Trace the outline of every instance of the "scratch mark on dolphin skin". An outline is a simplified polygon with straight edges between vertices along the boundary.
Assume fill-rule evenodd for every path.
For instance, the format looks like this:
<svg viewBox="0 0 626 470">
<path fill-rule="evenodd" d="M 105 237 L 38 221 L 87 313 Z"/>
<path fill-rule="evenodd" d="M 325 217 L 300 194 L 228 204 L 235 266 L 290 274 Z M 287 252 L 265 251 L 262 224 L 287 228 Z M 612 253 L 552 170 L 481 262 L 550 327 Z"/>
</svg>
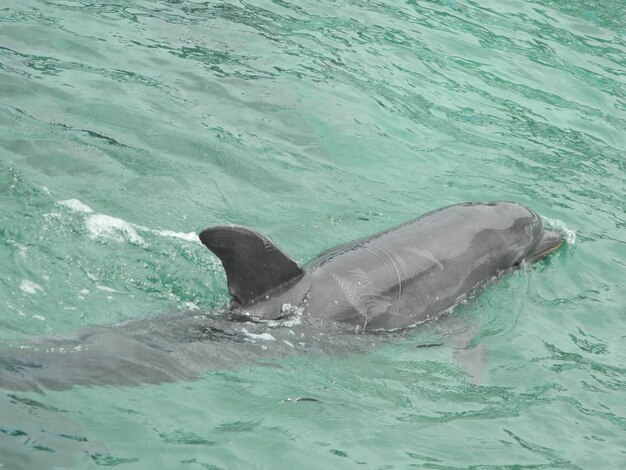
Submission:
<svg viewBox="0 0 626 470">
<path fill-rule="evenodd" d="M 354 308 L 364 319 L 364 329 L 369 321 L 369 320 L 389 311 L 391 304 L 381 290 L 373 286 L 366 273 L 360 269 L 354 269 L 348 273 L 355 279 L 353 280 L 331 273 L 332 277 L 336 281 L 350 303 Z"/>
<path fill-rule="evenodd" d="M 409 246 L 401 248 L 405 251 L 415 254 L 432 262 L 438 267 L 442 270 L 444 270 L 444 266 L 429 250 L 425 249 L 419 249 L 412 247 Z"/>
<path fill-rule="evenodd" d="M 398 281 L 398 300 L 400 300 L 402 292 L 402 282 L 403 280 L 401 276 L 397 265 L 394 259 L 389 252 L 381 248 L 377 248 L 377 250 L 385 254 L 392 264 L 396 273 Z M 362 247 L 371 253 L 378 258 L 385 264 L 386 264 L 385 260 L 380 257 L 374 250 L 368 247 Z"/>
</svg>

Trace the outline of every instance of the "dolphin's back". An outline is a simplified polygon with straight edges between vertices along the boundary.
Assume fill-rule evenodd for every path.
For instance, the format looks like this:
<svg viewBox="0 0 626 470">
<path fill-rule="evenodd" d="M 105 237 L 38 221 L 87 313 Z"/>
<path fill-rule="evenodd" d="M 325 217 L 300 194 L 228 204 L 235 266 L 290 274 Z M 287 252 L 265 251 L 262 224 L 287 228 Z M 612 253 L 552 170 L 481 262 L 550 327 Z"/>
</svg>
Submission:
<svg viewBox="0 0 626 470">
<path fill-rule="evenodd" d="M 521 261 L 532 249 L 543 229 L 540 218 L 528 208 L 514 203 L 495 203 L 454 205 L 432 212 L 412 221 L 324 255 L 307 266 L 312 277 L 307 308 L 311 316 L 349 323 L 364 329 L 398 328 L 421 322 L 450 307 L 480 284 Z"/>
</svg>

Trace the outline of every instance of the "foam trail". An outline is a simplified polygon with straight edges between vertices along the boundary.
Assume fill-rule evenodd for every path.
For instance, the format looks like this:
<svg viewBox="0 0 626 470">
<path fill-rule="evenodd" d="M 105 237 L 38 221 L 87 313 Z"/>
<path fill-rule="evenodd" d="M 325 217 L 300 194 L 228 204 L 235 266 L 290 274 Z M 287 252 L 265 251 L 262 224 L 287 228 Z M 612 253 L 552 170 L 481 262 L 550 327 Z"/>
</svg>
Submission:
<svg viewBox="0 0 626 470">
<path fill-rule="evenodd" d="M 73 212 L 86 215 L 85 225 L 91 239 L 106 239 L 118 242 L 128 241 L 135 244 L 145 246 L 146 242 L 139 232 L 148 232 L 162 237 L 186 241 L 188 242 L 199 243 L 198 235 L 193 232 L 186 233 L 167 230 L 156 230 L 143 226 L 130 223 L 122 219 L 107 215 L 94 212 L 92 208 L 77 199 L 68 199 L 57 202 L 57 204 Z"/>
<path fill-rule="evenodd" d="M 106 215 L 98 214 L 93 214 L 88 217 L 85 223 L 91 238 L 95 239 L 102 238 L 110 239 L 116 241 L 121 242 L 126 238 L 132 243 L 140 245 L 146 245 L 145 241 L 137 232 L 134 228 L 140 228 L 121 219 Z"/>
<path fill-rule="evenodd" d="M 58 204 L 71 210 L 74 212 L 85 213 L 93 213 L 93 210 L 88 206 L 83 203 L 77 199 L 70 199 L 66 200 L 58 201 Z"/>
<path fill-rule="evenodd" d="M 179 239 L 191 242 L 198 242 L 199 244 L 199 239 L 197 234 L 193 232 L 186 233 L 170 231 L 171 230 L 153 230 L 149 229 L 151 232 L 166 238 L 172 238 Z"/>
</svg>

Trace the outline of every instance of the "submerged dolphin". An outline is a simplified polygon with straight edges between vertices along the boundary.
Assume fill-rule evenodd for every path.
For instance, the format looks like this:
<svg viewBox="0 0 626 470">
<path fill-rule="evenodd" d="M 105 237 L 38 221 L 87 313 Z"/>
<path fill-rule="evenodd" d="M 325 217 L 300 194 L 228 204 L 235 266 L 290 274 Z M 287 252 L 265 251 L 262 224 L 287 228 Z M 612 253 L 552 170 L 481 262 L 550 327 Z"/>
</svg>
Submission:
<svg viewBox="0 0 626 470">
<path fill-rule="evenodd" d="M 4 350 L 0 357 L 0 387 L 20 390 L 62 389 L 77 385 L 130 385 L 192 379 L 203 371 L 303 352 L 320 353 L 363 350 L 384 339 L 386 334 L 364 335 L 367 331 L 386 332 L 404 329 L 432 319 L 500 274 L 527 262 L 537 261 L 557 249 L 563 241 L 558 233 L 544 230 L 541 219 L 534 211 L 516 202 L 462 203 L 443 208 L 386 231 L 330 250 L 303 267 L 261 234 L 242 226 L 228 225 L 209 228 L 200 233 L 200 240 L 222 261 L 233 300 L 224 309 L 206 314 L 182 314 L 143 319 L 81 331 L 72 336 L 58 339 L 42 338 Z"/>
</svg>

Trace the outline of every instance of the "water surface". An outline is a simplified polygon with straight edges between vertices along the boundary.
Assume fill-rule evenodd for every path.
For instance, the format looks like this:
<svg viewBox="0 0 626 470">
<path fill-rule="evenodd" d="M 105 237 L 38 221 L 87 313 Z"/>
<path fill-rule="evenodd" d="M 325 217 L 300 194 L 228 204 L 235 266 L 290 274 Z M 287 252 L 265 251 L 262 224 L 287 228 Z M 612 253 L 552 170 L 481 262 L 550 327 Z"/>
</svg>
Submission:
<svg viewBox="0 0 626 470">
<path fill-rule="evenodd" d="M 126 388 L 96 387 L 44 394 L 0 392 L 0 468 L 234 469 L 239 468 L 433 468 L 621 468 L 626 460 L 626 296 L 625 292 L 626 242 L 626 5 L 621 1 L 270 1 L 4 0 L 0 6 L 0 341 L 60 333 L 162 313 L 210 310 L 228 300 L 222 268 L 193 235 L 213 223 L 238 223 L 263 231 L 302 263 L 331 247 L 411 219 L 429 210 L 460 201 L 506 199 L 528 204 L 569 237 L 567 245 L 547 261 L 509 276 L 454 311 L 452 318 L 371 353 L 297 357 L 273 362 L 273 367 L 245 367 L 209 373 L 194 382 Z M 446 340 L 446 328 L 473 332 L 472 343 L 485 346 L 490 360 L 481 384 L 475 387 L 454 359 L 454 339 Z M 434 337 L 445 338 L 441 347 L 417 348 Z"/>
</svg>

